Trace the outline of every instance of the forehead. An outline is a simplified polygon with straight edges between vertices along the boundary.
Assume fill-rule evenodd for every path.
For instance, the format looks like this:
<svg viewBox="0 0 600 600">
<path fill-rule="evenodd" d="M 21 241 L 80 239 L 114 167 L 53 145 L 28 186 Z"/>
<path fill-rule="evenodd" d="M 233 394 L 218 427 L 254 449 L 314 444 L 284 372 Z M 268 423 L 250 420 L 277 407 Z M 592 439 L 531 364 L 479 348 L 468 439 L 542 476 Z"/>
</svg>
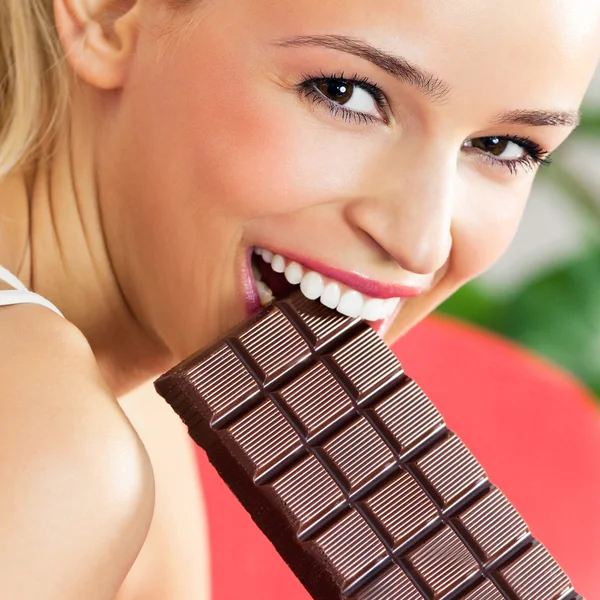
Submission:
<svg viewBox="0 0 600 600">
<path fill-rule="evenodd" d="M 600 53 L 600 0 L 243 0 L 211 0 L 219 5 L 223 1 L 238 21 L 257 35 L 272 39 L 298 35 L 339 34 L 362 38 L 385 51 L 403 56 L 445 80 L 456 90 L 456 94 L 471 97 L 496 90 L 497 96 L 503 90 L 528 94 L 529 103 L 548 105 L 548 96 L 557 107 L 577 108 L 596 66 Z"/>
</svg>

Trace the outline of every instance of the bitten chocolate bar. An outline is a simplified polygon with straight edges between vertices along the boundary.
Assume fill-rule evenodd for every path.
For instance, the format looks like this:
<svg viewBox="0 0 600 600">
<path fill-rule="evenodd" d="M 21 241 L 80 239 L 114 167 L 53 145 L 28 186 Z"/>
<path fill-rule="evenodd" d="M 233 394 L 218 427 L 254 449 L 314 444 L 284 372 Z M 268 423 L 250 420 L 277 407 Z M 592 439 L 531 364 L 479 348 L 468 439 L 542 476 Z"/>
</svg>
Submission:
<svg viewBox="0 0 600 600">
<path fill-rule="evenodd" d="M 158 379 L 154 385 L 187 425 L 194 441 L 205 449 L 210 461 L 315 600 L 573 600 L 582 598 L 542 544 L 533 538 L 525 523 L 457 436 L 447 428 L 441 416 L 416 383 L 407 376 L 393 353 L 366 322 L 346 317 L 296 293 L 285 300 L 275 302 L 208 349 L 195 354 Z"/>
</svg>

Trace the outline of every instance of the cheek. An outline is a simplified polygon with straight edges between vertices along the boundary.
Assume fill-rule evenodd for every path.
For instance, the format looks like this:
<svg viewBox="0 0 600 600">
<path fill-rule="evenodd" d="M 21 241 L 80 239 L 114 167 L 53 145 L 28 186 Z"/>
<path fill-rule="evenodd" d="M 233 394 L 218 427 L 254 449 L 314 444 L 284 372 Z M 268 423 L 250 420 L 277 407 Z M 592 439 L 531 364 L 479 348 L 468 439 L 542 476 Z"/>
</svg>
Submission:
<svg viewBox="0 0 600 600">
<path fill-rule="evenodd" d="M 208 99 L 200 98 L 198 103 L 206 109 L 202 130 L 210 132 L 205 136 L 196 136 L 191 156 L 196 164 L 205 166 L 197 182 L 200 187 L 243 220 L 300 210 L 309 205 L 329 201 L 341 192 L 358 184 L 356 166 L 364 155 L 356 150 L 342 145 L 339 134 L 327 137 L 327 132 L 318 132 L 306 122 L 307 109 L 290 97 L 283 102 L 269 102 L 269 94 L 260 95 L 250 87 L 240 86 L 239 103 L 227 113 L 220 111 L 219 96 Z"/>
<path fill-rule="evenodd" d="M 452 277 L 461 282 L 472 279 L 491 267 L 503 254 L 512 240 L 518 228 L 531 189 L 532 177 L 522 177 L 523 183 L 508 187 L 498 184 L 490 184 L 489 179 L 485 184 L 477 182 L 470 185 L 460 197 L 457 203 L 452 228 L 452 237 L 453 241 L 450 270 Z"/>
<path fill-rule="evenodd" d="M 200 203 L 205 203 L 239 221 L 298 210 L 309 205 L 331 200 L 345 190 L 358 188 L 361 169 L 357 168 L 370 154 L 363 136 L 340 135 L 340 125 L 322 108 L 322 115 L 314 116 L 310 103 L 292 89 L 284 88 L 261 70 L 261 63 L 244 61 L 242 51 L 217 53 L 205 39 L 196 50 L 193 45 L 183 46 L 164 71 L 160 109 L 148 122 L 162 123 L 165 154 L 178 157 L 178 180 L 183 182 Z M 202 56 L 201 60 L 191 64 L 186 56 Z"/>
</svg>

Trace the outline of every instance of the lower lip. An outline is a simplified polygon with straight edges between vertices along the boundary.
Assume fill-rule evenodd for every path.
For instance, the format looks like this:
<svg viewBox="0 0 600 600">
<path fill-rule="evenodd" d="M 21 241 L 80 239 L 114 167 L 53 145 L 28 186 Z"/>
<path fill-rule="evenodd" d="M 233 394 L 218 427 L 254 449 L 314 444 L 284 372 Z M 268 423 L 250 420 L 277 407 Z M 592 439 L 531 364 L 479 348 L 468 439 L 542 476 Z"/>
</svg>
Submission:
<svg viewBox="0 0 600 600">
<path fill-rule="evenodd" d="M 246 252 L 246 258 L 243 272 L 243 285 L 246 313 L 248 318 L 258 313 L 263 307 L 259 297 L 254 278 L 251 264 L 253 249 L 249 248 Z M 383 338 L 392 321 L 393 321 L 399 309 L 399 306 L 392 314 L 384 319 L 373 321 L 365 321 L 371 327 Z"/>
<path fill-rule="evenodd" d="M 246 313 L 247 317 L 249 317 L 259 312 L 262 308 L 255 281 L 252 271 L 251 260 L 252 258 L 253 248 L 249 247 L 246 252 L 245 259 L 245 263 L 242 270 L 242 284 L 244 296 Z"/>
</svg>

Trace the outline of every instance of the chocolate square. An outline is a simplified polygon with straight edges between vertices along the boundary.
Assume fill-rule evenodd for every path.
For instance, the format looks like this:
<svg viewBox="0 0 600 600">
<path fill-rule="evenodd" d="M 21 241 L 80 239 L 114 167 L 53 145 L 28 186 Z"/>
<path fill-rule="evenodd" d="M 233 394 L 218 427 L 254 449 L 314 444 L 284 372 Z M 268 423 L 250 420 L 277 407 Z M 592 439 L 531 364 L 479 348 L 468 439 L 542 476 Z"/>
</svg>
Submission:
<svg viewBox="0 0 600 600">
<path fill-rule="evenodd" d="M 372 328 L 368 328 L 357 335 L 338 349 L 331 353 L 331 360 L 337 365 L 356 391 L 356 399 L 360 402 L 368 401 L 371 397 L 392 381 L 401 377 L 403 373 L 402 368 L 396 358 L 376 332 Z"/>
<path fill-rule="evenodd" d="M 430 435 L 444 427 L 444 422 L 440 414 L 418 385 L 412 379 L 406 378 L 401 387 L 381 400 L 371 409 L 381 424 L 398 443 L 398 451 L 404 454 L 411 450 Z"/>
<path fill-rule="evenodd" d="M 407 556 L 407 560 L 420 579 L 432 593 L 431 600 L 436 600 L 456 588 L 464 579 L 477 572 L 479 568 L 473 556 L 451 528 L 445 527 Z"/>
<path fill-rule="evenodd" d="M 228 432 L 250 460 L 252 476 L 256 479 L 266 471 L 275 467 L 292 454 L 302 449 L 302 442 L 292 427 L 271 401 L 266 400 L 228 428 Z"/>
<path fill-rule="evenodd" d="M 463 443 L 454 435 L 450 435 L 416 462 L 415 465 L 423 480 L 438 496 L 441 508 L 445 508 L 466 494 L 487 479 L 485 472 Z"/>
<path fill-rule="evenodd" d="M 460 513 L 456 519 L 480 550 L 483 560 L 488 562 L 496 558 L 529 533 L 527 526 L 518 513 L 499 490 L 495 488 L 472 505 Z M 494 527 L 489 527 L 489 523 L 494 523 Z"/>
<path fill-rule="evenodd" d="M 335 507 L 344 503 L 344 495 L 316 458 L 312 455 L 307 457 L 283 474 L 271 484 L 274 490 L 286 506 L 297 523 L 297 528 L 299 532 L 306 528 Z"/>
<path fill-rule="evenodd" d="M 521 600 L 560 600 L 571 588 L 570 581 L 542 544 L 536 543 L 510 564 L 500 570 L 500 574 L 512 592 Z"/>
<path fill-rule="evenodd" d="M 308 299 L 300 293 L 291 296 L 277 303 L 281 310 L 286 312 L 302 330 L 310 341 L 314 349 L 320 351 L 325 347 L 345 337 L 348 332 L 354 331 L 358 328 L 366 328 L 365 324 L 358 319 L 348 317 L 326 307 L 322 304 Z"/>
<path fill-rule="evenodd" d="M 336 435 L 323 445 L 323 449 L 338 472 L 342 474 L 348 484 L 348 493 L 354 492 L 360 487 L 368 483 L 387 468 L 395 464 L 395 459 L 392 453 L 382 439 L 365 418 L 359 418 Z"/>
<path fill-rule="evenodd" d="M 400 545 L 436 519 L 438 512 L 436 508 L 412 476 L 406 472 L 401 472 L 391 480 L 387 482 L 371 495 L 365 502 L 370 511 L 392 538 L 395 548 Z"/>
<path fill-rule="evenodd" d="M 213 422 L 250 400 L 259 396 L 260 390 L 254 379 L 229 346 L 222 343 L 200 363 L 191 366 L 186 374 L 188 381 L 196 391 L 200 399 L 205 402 L 211 413 Z"/>
<path fill-rule="evenodd" d="M 279 391 L 278 394 L 303 426 L 309 441 L 328 427 L 335 423 L 342 416 L 351 414 L 354 409 L 351 399 L 323 363 L 318 362 L 307 371 Z"/>
<path fill-rule="evenodd" d="M 322 551 L 333 568 L 339 574 L 343 586 L 348 587 L 386 556 L 385 548 L 366 522 L 356 511 L 351 511 L 319 536 L 315 541 L 316 546 Z"/>
<path fill-rule="evenodd" d="M 283 376 L 291 368 L 310 357 L 311 351 L 307 343 L 297 330 L 280 310 L 274 308 L 264 318 L 256 322 L 246 331 L 239 336 L 239 342 L 252 360 L 259 367 L 262 377 L 262 384 L 268 385 Z M 286 348 L 286 353 L 280 351 L 282 347 Z"/>
</svg>

